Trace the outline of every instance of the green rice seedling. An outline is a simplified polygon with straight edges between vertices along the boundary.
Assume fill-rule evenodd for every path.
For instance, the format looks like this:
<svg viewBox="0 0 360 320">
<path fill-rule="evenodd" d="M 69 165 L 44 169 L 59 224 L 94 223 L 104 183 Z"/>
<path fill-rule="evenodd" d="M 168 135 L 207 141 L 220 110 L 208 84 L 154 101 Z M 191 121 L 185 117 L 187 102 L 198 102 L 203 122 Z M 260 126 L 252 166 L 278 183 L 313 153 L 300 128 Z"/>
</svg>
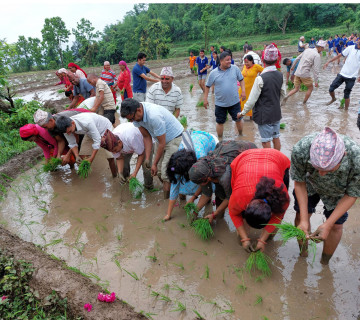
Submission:
<svg viewBox="0 0 360 320">
<path fill-rule="evenodd" d="M 344 108 L 345 104 L 345 99 L 343 99 L 345 98 L 341 99 L 340 103 L 340 107 L 341 109 Z"/>
<path fill-rule="evenodd" d="M 175 266 L 176 266 L 182 270 L 184 270 L 184 268 L 183 263 L 178 263 L 180 264 L 175 263 L 171 263 Z"/>
<path fill-rule="evenodd" d="M 251 273 L 255 268 L 256 258 L 256 254 L 255 252 L 251 252 L 247 260 L 246 261 L 245 268 L 247 272 Z"/>
<path fill-rule="evenodd" d="M 46 213 L 50 212 L 45 208 L 39 208 L 37 209 Z"/>
<path fill-rule="evenodd" d="M 195 249 L 191 249 L 194 251 L 201 253 L 206 256 L 208 255 L 207 251 L 203 250 L 203 251 Z"/>
<path fill-rule="evenodd" d="M 229 307 L 229 309 L 226 309 L 219 313 L 217 314 L 231 314 L 235 312 L 235 311 L 232 306 L 231 303 L 227 302 L 226 303 Z"/>
<path fill-rule="evenodd" d="M 285 123 L 280 123 L 280 129 L 285 129 L 286 125 Z"/>
<path fill-rule="evenodd" d="M 101 278 L 97 275 L 93 273 L 89 273 L 89 275 L 88 273 L 89 277 L 94 279 L 98 282 L 102 281 L 101 280 Z"/>
<path fill-rule="evenodd" d="M 187 117 L 186 116 L 182 116 L 179 121 L 180 121 L 180 122 L 185 129 L 187 126 Z"/>
<path fill-rule="evenodd" d="M 176 254 L 176 252 L 174 253 L 169 253 L 165 254 L 170 257 L 168 258 L 173 258 Z"/>
<path fill-rule="evenodd" d="M 241 284 L 236 287 L 236 291 L 240 293 L 241 294 L 242 294 L 246 291 L 247 287 L 245 285 Z"/>
<path fill-rule="evenodd" d="M 156 315 L 157 315 L 157 314 L 149 312 L 148 313 L 140 312 L 142 314 L 149 319 L 151 320 L 155 319 L 151 316 Z"/>
<path fill-rule="evenodd" d="M 196 315 L 197 316 L 196 319 L 199 320 L 205 320 L 205 318 L 200 315 L 198 311 L 194 310 L 193 311 Z"/>
<path fill-rule="evenodd" d="M 144 187 L 137 178 L 133 177 L 129 180 L 129 190 L 133 197 L 133 198 L 138 199 L 140 198 L 144 190 Z"/>
<path fill-rule="evenodd" d="M 225 277 L 225 271 L 223 271 L 222 276 L 222 280 L 224 284 L 226 284 Z"/>
<path fill-rule="evenodd" d="M 265 316 L 264 317 L 263 315 L 262 320 L 269 320 L 269 318 Z"/>
<path fill-rule="evenodd" d="M 163 289 L 167 291 L 168 290 L 170 289 L 170 285 L 168 284 L 164 284 Z"/>
<path fill-rule="evenodd" d="M 114 261 L 114 262 L 119 269 L 122 270 L 120 263 L 116 258 Z"/>
<path fill-rule="evenodd" d="M 261 275 L 255 278 L 255 282 L 263 282 L 261 281 L 265 278 L 263 277 L 265 276 Z"/>
<path fill-rule="evenodd" d="M 308 87 L 302 83 L 301 83 L 300 87 L 300 91 L 307 91 L 308 89 Z"/>
<path fill-rule="evenodd" d="M 78 170 L 77 172 L 80 177 L 84 179 L 88 177 L 91 171 L 91 165 L 90 161 L 86 160 L 82 160 L 78 168 Z"/>
<path fill-rule="evenodd" d="M 187 246 L 187 245 L 185 242 L 181 242 L 181 245 L 186 248 Z"/>
<path fill-rule="evenodd" d="M 60 95 L 60 93 L 64 93 L 65 91 L 65 89 L 60 89 L 57 91 Z"/>
<path fill-rule="evenodd" d="M 194 203 L 189 203 L 184 206 L 184 209 L 186 213 L 188 223 L 191 224 L 193 221 L 197 216 L 198 211 L 199 211 L 197 207 Z"/>
<path fill-rule="evenodd" d="M 297 58 L 296 54 L 295 56 L 294 54 L 293 58 Z"/>
<path fill-rule="evenodd" d="M 204 106 L 204 102 L 203 101 L 199 101 L 196 106 L 197 107 L 203 107 Z"/>
<path fill-rule="evenodd" d="M 53 260 L 60 261 L 62 260 L 53 254 L 50 255 L 50 256 Z"/>
<path fill-rule="evenodd" d="M 172 301 L 169 297 L 162 294 L 160 294 L 158 298 L 160 300 L 167 302 L 171 302 Z"/>
<path fill-rule="evenodd" d="M 150 296 L 157 298 L 160 296 L 160 293 L 155 291 L 152 291 L 150 294 Z"/>
<path fill-rule="evenodd" d="M 178 301 L 176 301 L 177 306 L 172 309 L 171 312 L 182 312 L 186 310 L 186 305 L 185 305 Z"/>
<path fill-rule="evenodd" d="M 204 297 L 202 295 L 196 294 L 195 295 L 193 294 L 189 295 L 192 297 L 196 297 L 200 300 L 198 301 L 204 301 Z"/>
<path fill-rule="evenodd" d="M 259 250 L 255 254 L 256 259 L 255 260 L 255 265 L 258 270 L 262 272 L 263 276 L 267 277 L 271 276 L 271 270 L 269 266 L 269 263 L 272 263 L 271 259 L 265 254 Z"/>
<path fill-rule="evenodd" d="M 47 247 L 56 245 L 64 241 L 61 239 L 55 239 L 48 243 L 43 246 L 45 248 Z"/>
<path fill-rule="evenodd" d="M 195 233 L 203 240 L 207 240 L 214 236 L 214 232 L 213 231 L 210 223 L 208 219 L 201 218 L 196 220 L 195 220 L 192 225 L 193 228 Z"/>
<path fill-rule="evenodd" d="M 125 89 L 121 89 L 123 90 L 120 90 L 120 94 L 123 95 L 124 95 L 125 91 Z"/>
<path fill-rule="evenodd" d="M 194 73 L 197 73 L 197 67 L 195 65 L 193 68 Z"/>
<path fill-rule="evenodd" d="M 287 84 L 287 90 L 289 91 L 293 89 L 294 87 L 294 83 L 293 82 L 289 80 Z"/>
<path fill-rule="evenodd" d="M 185 290 L 177 285 L 173 285 L 175 286 L 170 289 L 173 290 L 177 290 L 175 291 L 185 292 Z"/>
<path fill-rule="evenodd" d="M 155 256 L 147 256 L 145 257 L 151 260 L 151 261 L 156 262 L 158 260 L 155 254 L 153 255 Z"/>
<path fill-rule="evenodd" d="M 202 277 L 202 278 L 209 279 L 209 268 L 207 264 L 205 267 L 205 271 L 203 276 Z"/>
<path fill-rule="evenodd" d="M 116 235 L 118 241 L 121 241 L 122 239 L 122 233 L 120 233 Z"/>
<path fill-rule="evenodd" d="M 322 51 L 322 56 L 325 57 L 326 57 L 327 54 L 326 51 Z"/>
<path fill-rule="evenodd" d="M 139 279 L 139 278 L 135 272 L 130 272 L 127 270 L 123 268 L 121 269 L 124 271 L 133 278 L 138 281 Z"/>
<path fill-rule="evenodd" d="M 259 295 L 256 296 L 256 302 L 255 300 L 254 306 L 262 303 L 263 302 L 263 298 Z"/>
<path fill-rule="evenodd" d="M 195 85 L 191 84 L 190 83 L 189 92 L 192 92 L 194 86 Z"/>
<path fill-rule="evenodd" d="M 179 227 L 184 228 L 186 227 L 186 225 L 182 223 L 178 223 Z"/>
<path fill-rule="evenodd" d="M 48 163 L 44 164 L 43 167 L 43 171 L 46 172 L 52 172 L 56 171 L 58 166 L 61 165 L 62 161 L 61 159 L 57 158 L 51 158 Z"/>
</svg>

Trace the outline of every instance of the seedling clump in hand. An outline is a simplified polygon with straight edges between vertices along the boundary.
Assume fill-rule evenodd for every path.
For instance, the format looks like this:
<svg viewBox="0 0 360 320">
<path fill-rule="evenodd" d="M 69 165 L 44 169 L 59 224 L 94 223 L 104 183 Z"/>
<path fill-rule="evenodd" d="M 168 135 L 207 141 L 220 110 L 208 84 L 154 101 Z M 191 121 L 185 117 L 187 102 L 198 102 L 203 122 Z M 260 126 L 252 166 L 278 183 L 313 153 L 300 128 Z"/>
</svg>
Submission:
<svg viewBox="0 0 360 320">
<path fill-rule="evenodd" d="M 185 213 L 186 211 L 187 220 L 189 223 L 190 225 L 195 218 L 196 218 L 198 211 L 198 210 L 197 206 L 193 203 L 189 203 L 184 206 Z"/>
<path fill-rule="evenodd" d="M 80 177 L 84 179 L 88 177 L 91 171 L 91 165 L 90 161 L 86 160 L 82 160 L 78 168 L 78 170 L 77 172 Z"/>
<path fill-rule="evenodd" d="M 267 276 L 267 277 L 271 275 L 271 270 L 269 266 L 269 263 L 271 263 L 271 259 L 265 254 L 259 250 L 260 251 L 252 252 L 246 262 L 246 267 L 245 265 L 246 270 L 250 273 L 255 269 L 256 269 L 262 272 L 263 276 Z"/>
<path fill-rule="evenodd" d="M 133 177 L 129 180 L 129 188 L 130 192 L 135 199 L 139 199 L 144 190 L 144 187 L 137 178 Z"/>
<path fill-rule="evenodd" d="M 193 84 L 190 84 L 189 92 L 192 92 L 192 90 L 194 86 Z"/>
<path fill-rule="evenodd" d="M 207 240 L 211 238 L 214 234 L 212 228 L 208 219 L 201 218 L 196 220 L 192 223 L 192 226 L 196 234 L 203 240 Z"/>
<path fill-rule="evenodd" d="M 183 127 L 186 128 L 187 126 L 187 117 L 186 116 L 182 116 L 180 120 L 179 120 Z"/>
<path fill-rule="evenodd" d="M 43 165 L 43 171 L 46 172 L 52 172 L 56 171 L 57 167 L 62 164 L 62 160 L 58 158 L 51 158 L 48 163 Z"/>
</svg>

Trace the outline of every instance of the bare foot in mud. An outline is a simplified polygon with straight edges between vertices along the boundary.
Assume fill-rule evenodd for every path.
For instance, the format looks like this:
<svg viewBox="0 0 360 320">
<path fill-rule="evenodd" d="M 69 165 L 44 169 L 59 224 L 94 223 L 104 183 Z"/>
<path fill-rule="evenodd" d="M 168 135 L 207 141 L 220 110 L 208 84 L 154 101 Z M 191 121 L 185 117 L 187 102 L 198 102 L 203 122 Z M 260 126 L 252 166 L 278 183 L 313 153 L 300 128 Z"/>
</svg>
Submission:
<svg viewBox="0 0 360 320">
<path fill-rule="evenodd" d="M 336 99 L 332 99 L 331 101 L 326 104 L 326 106 L 328 106 L 332 104 L 332 103 L 336 101 Z"/>
<path fill-rule="evenodd" d="M 306 243 L 304 244 L 300 241 L 298 241 L 298 243 L 300 251 L 300 256 L 303 257 L 308 257 L 308 244 Z"/>
<path fill-rule="evenodd" d="M 320 263 L 324 265 L 328 265 L 329 263 L 329 261 L 331 258 L 333 256 L 328 254 L 322 253 L 322 257 L 321 258 Z"/>
<path fill-rule="evenodd" d="M 170 215 L 166 215 L 163 219 L 164 222 L 171 220 L 171 216 Z"/>
</svg>

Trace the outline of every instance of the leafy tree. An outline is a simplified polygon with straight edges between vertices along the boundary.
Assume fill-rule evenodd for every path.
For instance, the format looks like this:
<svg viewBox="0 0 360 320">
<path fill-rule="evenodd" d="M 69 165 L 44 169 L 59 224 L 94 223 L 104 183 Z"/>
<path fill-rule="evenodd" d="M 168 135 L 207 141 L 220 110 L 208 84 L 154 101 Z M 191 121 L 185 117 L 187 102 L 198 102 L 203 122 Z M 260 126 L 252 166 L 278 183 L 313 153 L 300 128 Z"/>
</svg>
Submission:
<svg viewBox="0 0 360 320">
<path fill-rule="evenodd" d="M 292 4 L 262 4 L 260 9 L 259 14 L 260 19 L 264 21 L 267 26 L 275 22 L 276 26 L 281 30 L 283 34 L 285 34 L 288 23 L 294 11 L 296 11 L 296 5 Z"/>
<path fill-rule="evenodd" d="M 67 42 L 70 34 L 70 31 L 66 29 L 64 21 L 59 17 L 54 17 L 52 18 L 46 18 L 44 26 L 42 30 L 41 30 L 43 38 L 43 42 L 46 44 L 48 51 L 56 51 L 58 54 L 62 65 L 64 65 L 63 55 L 62 44 Z"/>
<path fill-rule="evenodd" d="M 10 46 L 6 43 L 5 39 L 0 39 L 0 100 L 6 99 L 10 104 L 11 108 L 15 107 L 14 106 L 14 102 L 12 98 L 13 98 L 15 94 L 12 90 L 8 80 L 9 67 L 11 59 L 15 56 L 16 52 L 15 48 Z M 0 107 L 1 111 L 9 112 L 9 108 L 5 105 L 1 104 Z"/>
<path fill-rule="evenodd" d="M 201 18 L 202 23 L 203 21 L 204 28 L 203 32 L 204 38 L 204 46 L 205 50 L 208 50 L 208 45 L 209 39 L 208 30 L 209 24 L 211 20 L 211 15 L 213 7 L 213 5 L 209 3 L 205 3 L 207 4 L 198 4 L 199 8 L 200 7 L 202 15 Z"/>
</svg>

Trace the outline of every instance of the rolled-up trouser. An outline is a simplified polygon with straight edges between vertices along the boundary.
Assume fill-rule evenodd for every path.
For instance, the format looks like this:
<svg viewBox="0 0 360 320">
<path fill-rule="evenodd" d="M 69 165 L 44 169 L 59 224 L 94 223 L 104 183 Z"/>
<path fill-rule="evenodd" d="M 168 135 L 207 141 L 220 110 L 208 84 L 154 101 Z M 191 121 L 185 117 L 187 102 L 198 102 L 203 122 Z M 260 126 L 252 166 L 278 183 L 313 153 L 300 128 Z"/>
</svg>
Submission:
<svg viewBox="0 0 360 320">
<path fill-rule="evenodd" d="M 151 169 L 147 169 L 144 163 L 145 162 L 145 158 L 144 161 L 142 164 L 143 173 L 144 181 L 144 186 L 148 189 L 154 188 L 153 187 L 153 178 L 151 175 Z M 133 153 L 129 153 L 131 154 L 123 154 L 124 162 L 123 174 L 126 179 L 130 174 L 130 161 L 133 155 Z M 152 160 L 153 152 L 151 152 L 150 157 L 150 163 L 152 163 Z"/>
<path fill-rule="evenodd" d="M 167 143 L 164 150 L 163 154 L 160 159 L 158 163 L 158 175 L 161 180 L 169 183 L 169 179 L 166 173 L 167 166 L 171 156 L 176 152 L 177 152 L 180 144 L 182 140 L 182 135 L 180 135 Z M 155 146 L 154 153 L 154 157 L 155 157 L 158 147 L 158 143 L 156 143 Z"/>
</svg>

